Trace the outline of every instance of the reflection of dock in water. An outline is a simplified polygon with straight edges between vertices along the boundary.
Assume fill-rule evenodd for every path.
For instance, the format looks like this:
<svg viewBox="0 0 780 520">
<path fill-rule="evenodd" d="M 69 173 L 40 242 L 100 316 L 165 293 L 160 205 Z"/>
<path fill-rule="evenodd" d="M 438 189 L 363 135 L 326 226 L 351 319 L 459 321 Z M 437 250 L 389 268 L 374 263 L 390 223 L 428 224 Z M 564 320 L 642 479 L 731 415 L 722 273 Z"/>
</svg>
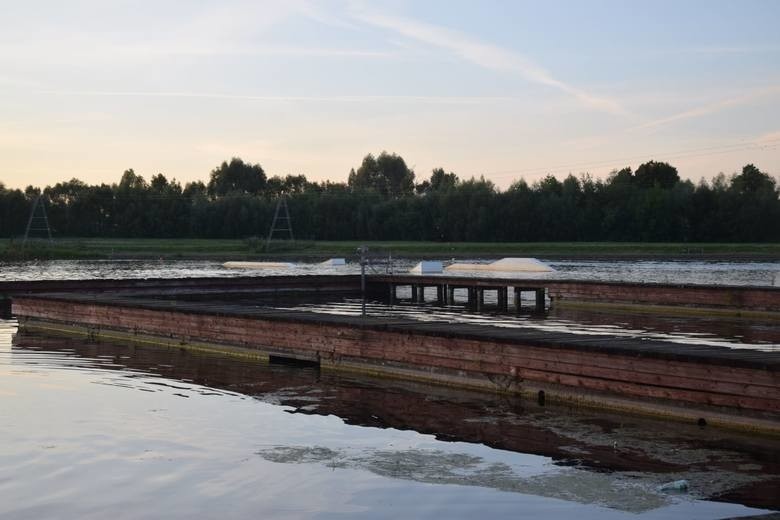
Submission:
<svg viewBox="0 0 780 520">
<path fill-rule="evenodd" d="M 686 477 L 698 485 L 697 473 L 707 466 L 707 480 L 702 489 L 710 496 L 751 506 L 775 509 L 780 507 L 780 498 L 770 491 L 780 477 L 780 454 L 775 440 L 680 424 L 671 429 L 666 422 L 590 410 L 574 411 L 569 407 L 495 394 L 474 393 L 445 387 L 382 379 L 345 377 L 308 367 L 293 367 L 231 357 L 194 354 L 183 350 L 107 343 L 95 343 L 24 333 L 16 336 L 14 349 L 61 353 L 60 362 L 69 367 L 84 363 L 87 369 L 119 370 L 127 377 L 117 383 L 147 391 L 165 383 L 147 380 L 145 372 L 186 382 L 184 386 L 205 385 L 189 389 L 191 393 L 220 391 L 249 395 L 266 402 L 290 407 L 291 414 L 335 415 L 350 425 L 417 431 L 443 441 L 477 443 L 500 450 L 550 457 L 557 466 L 593 470 L 597 474 L 608 475 L 614 472 L 629 472 L 637 479 L 641 472 L 650 480 L 666 481 Z M 575 489 L 567 488 L 566 500 L 580 500 Z M 555 490 L 519 489 L 526 492 L 549 494 Z M 340 464 L 345 462 L 344 454 L 338 453 Z M 74 356 L 84 360 L 74 365 Z"/>
<path fill-rule="evenodd" d="M 492 326 L 488 317 L 480 323 L 460 323 L 431 319 L 423 321 L 407 317 L 337 315 L 248 304 L 241 298 L 286 295 L 303 302 L 315 295 L 359 295 L 359 276 L 302 276 L 165 281 L 155 286 L 154 281 L 112 281 L 77 283 L 70 290 L 60 282 L 56 290 L 68 292 L 29 294 L 46 289 L 46 284 L 27 286 L 28 291 L 15 291 L 13 309 L 23 326 L 188 348 L 211 348 L 216 344 L 221 350 L 308 361 L 326 368 L 429 381 L 453 386 L 538 396 L 572 403 L 780 433 L 780 352 L 731 348 L 694 342 L 686 344 L 657 339 L 639 339 L 616 334 L 587 335 L 519 327 L 505 328 Z M 441 304 L 451 304 L 449 293 L 465 287 L 471 303 L 480 309 L 486 291 L 495 291 L 498 311 L 506 309 L 510 287 L 536 291 L 535 306 L 540 311 L 546 295 L 555 307 L 563 302 L 644 310 L 650 305 L 677 306 L 685 312 L 706 304 L 714 312 L 734 312 L 780 320 L 780 289 L 760 287 L 676 286 L 672 285 L 427 276 L 373 276 L 368 278 L 367 294 L 397 299 L 399 287 L 407 286 L 419 304 L 426 287 L 436 287 L 435 293 Z"/>
</svg>

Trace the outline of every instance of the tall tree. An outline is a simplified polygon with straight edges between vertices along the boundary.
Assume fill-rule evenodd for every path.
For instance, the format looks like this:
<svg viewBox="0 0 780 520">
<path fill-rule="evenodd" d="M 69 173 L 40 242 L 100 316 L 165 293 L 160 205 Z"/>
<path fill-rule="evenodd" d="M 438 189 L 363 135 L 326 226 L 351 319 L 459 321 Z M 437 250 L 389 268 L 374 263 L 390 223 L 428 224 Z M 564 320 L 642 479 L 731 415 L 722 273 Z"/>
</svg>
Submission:
<svg viewBox="0 0 780 520">
<path fill-rule="evenodd" d="M 372 154 L 368 154 L 363 160 L 360 167 L 356 170 L 351 170 L 348 180 L 348 184 L 354 191 L 373 190 L 385 197 L 396 198 L 413 194 L 415 173 L 408 168 L 403 158 L 395 154 L 390 154 L 383 151 L 376 159 Z"/>
<path fill-rule="evenodd" d="M 431 190 L 436 191 L 442 191 L 455 188 L 457 186 L 459 181 L 458 177 L 454 172 L 446 173 L 443 168 L 436 168 L 432 170 L 430 182 Z"/>
<path fill-rule="evenodd" d="M 634 175 L 634 179 L 639 186 L 645 188 L 651 188 L 655 186 L 666 189 L 672 188 L 680 180 L 677 169 L 669 164 L 664 162 L 657 162 L 652 160 L 639 166 Z"/>
<path fill-rule="evenodd" d="M 761 191 L 767 191 L 772 192 L 775 188 L 775 181 L 767 174 L 761 171 L 751 163 L 742 168 L 742 173 L 734 177 L 731 182 L 732 189 L 739 193 L 753 193 Z"/>
<path fill-rule="evenodd" d="M 262 167 L 258 164 L 245 163 L 242 159 L 234 157 L 229 162 L 224 162 L 218 167 L 213 170 L 210 175 L 210 180 L 208 184 L 208 191 L 211 196 L 217 197 L 226 195 L 230 193 L 240 193 L 254 195 L 262 193 L 266 186 L 266 175 Z"/>
</svg>

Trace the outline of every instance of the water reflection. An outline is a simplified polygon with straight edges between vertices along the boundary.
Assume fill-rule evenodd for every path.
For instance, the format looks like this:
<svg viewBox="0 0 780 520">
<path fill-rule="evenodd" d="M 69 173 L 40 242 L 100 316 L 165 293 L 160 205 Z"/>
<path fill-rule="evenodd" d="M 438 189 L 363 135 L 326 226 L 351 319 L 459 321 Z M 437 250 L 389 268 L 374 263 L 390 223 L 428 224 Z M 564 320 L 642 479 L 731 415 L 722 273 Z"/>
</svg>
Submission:
<svg viewBox="0 0 780 520">
<path fill-rule="evenodd" d="M 470 311 L 463 305 L 442 306 L 432 303 L 422 305 L 401 301 L 391 305 L 381 301 L 368 301 L 364 307 L 362 299 L 333 297 L 307 298 L 307 303 L 302 304 L 296 298 L 257 299 L 238 294 L 224 300 L 210 296 L 213 305 L 240 305 L 295 310 L 337 315 L 358 316 L 364 314 L 375 317 L 390 317 L 403 320 L 474 324 L 494 327 L 531 329 L 549 332 L 560 332 L 594 336 L 603 336 L 661 340 L 678 343 L 717 346 L 775 352 L 780 350 L 780 328 L 773 320 L 703 316 L 676 316 L 625 310 L 613 311 L 605 310 L 554 308 L 545 313 L 524 313 L 491 311 L 490 304 L 495 304 L 495 295 L 486 295 L 486 311 L 477 313 Z"/>
<path fill-rule="evenodd" d="M 705 502 L 696 498 L 731 500 L 758 507 L 778 508 L 777 497 L 764 491 L 779 482 L 780 463 L 777 443 L 682 425 L 671 429 L 654 421 L 546 407 L 521 400 L 465 393 L 431 386 L 342 377 L 310 368 L 297 368 L 155 348 L 69 341 L 26 333 L 17 335 L 12 348 L 0 351 L 0 393 L 4 418 L 0 427 L 0 513 L 15 517 L 65 516 L 98 517 L 121 511 L 130 516 L 227 516 L 322 517 L 351 516 L 381 518 L 398 516 L 471 518 L 478 513 L 501 517 L 533 511 L 551 518 L 623 518 L 624 512 L 641 513 L 643 518 L 713 518 L 755 512 L 734 504 Z M 690 479 L 692 495 L 672 496 L 658 492 L 658 484 L 680 478 Z"/>
</svg>

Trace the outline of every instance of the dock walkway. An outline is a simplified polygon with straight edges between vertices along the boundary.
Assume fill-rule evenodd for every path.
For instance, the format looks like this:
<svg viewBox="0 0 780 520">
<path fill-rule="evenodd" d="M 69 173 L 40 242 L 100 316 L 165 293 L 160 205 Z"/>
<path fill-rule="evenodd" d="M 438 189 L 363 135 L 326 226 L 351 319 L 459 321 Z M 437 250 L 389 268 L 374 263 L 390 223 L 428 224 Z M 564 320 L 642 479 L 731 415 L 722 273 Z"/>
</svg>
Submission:
<svg viewBox="0 0 780 520">
<path fill-rule="evenodd" d="M 596 406 L 769 431 L 780 434 L 780 353 L 604 335 L 592 336 L 440 321 L 426 322 L 388 317 L 336 315 L 232 303 L 227 298 L 186 299 L 172 298 L 170 290 L 197 293 L 197 285 L 187 281 L 182 287 L 169 286 L 156 292 L 147 286 L 99 292 L 15 293 L 12 312 L 19 317 L 21 327 L 80 334 L 96 340 L 102 336 L 130 341 L 154 342 L 177 348 L 187 348 L 205 343 L 270 356 L 307 360 L 329 369 L 363 371 L 377 374 L 496 391 L 538 395 L 582 405 Z M 298 277 L 294 280 L 275 278 L 225 279 L 226 287 L 204 287 L 204 291 L 254 291 L 266 294 L 290 291 L 359 291 L 359 277 L 335 277 L 331 280 Z M 464 278 L 371 277 L 369 290 L 385 292 L 391 284 L 468 283 Z M 500 288 L 507 280 L 483 279 L 473 282 L 483 288 Z M 545 280 L 549 292 L 560 290 Z M 775 302 L 780 292 L 769 291 Z"/>
</svg>

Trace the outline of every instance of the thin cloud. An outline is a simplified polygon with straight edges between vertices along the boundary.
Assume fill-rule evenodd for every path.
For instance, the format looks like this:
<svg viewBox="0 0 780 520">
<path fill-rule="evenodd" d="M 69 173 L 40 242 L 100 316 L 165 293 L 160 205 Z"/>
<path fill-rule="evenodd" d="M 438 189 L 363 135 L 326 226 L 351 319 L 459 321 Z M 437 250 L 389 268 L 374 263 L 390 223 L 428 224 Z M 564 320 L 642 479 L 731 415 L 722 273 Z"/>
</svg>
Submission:
<svg viewBox="0 0 780 520">
<path fill-rule="evenodd" d="M 263 56 L 331 58 L 393 58 L 401 55 L 398 51 L 392 50 L 314 47 L 303 47 L 265 43 L 251 44 L 217 43 L 213 44 L 166 42 L 120 44 L 86 40 L 82 41 L 50 41 L 37 41 L 35 45 L 13 44 L 0 44 L 0 54 L 4 55 L 4 62 L 9 57 L 18 62 L 33 60 L 38 63 L 53 63 L 62 64 L 67 60 L 81 65 L 94 62 L 102 63 L 131 62 L 145 62 L 151 59 L 184 56 L 234 56 L 257 57 Z M 12 82 L 0 76 L 0 85 Z"/>
<path fill-rule="evenodd" d="M 390 57 L 396 55 L 397 52 L 382 50 L 339 48 L 318 47 L 300 47 L 271 44 L 241 45 L 185 46 L 162 46 L 156 45 L 137 45 L 117 47 L 117 51 L 147 56 L 152 55 L 177 55 L 210 56 L 230 55 L 239 56 L 279 56 L 302 57 L 366 57 L 371 58 Z"/>
<path fill-rule="evenodd" d="M 529 81 L 559 90 L 575 98 L 587 107 L 615 114 L 626 115 L 626 110 L 614 99 L 596 96 L 555 78 L 547 70 L 519 54 L 492 44 L 479 41 L 452 30 L 406 18 L 362 11 L 355 11 L 352 16 L 368 24 L 390 30 L 407 38 L 450 51 L 464 60 L 488 69 L 518 73 Z"/>
<path fill-rule="evenodd" d="M 742 46 L 736 45 L 715 45 L 711 46 L 694 47 L 681 50 L 684 52 L 695 54 L 747 54 L 770 53 L 780 52 L 780 45 L 746 45 Z"/>
<path fill-rule="evenodd" d="M 135 97 L 186 98 L 271 102 L 342 102 L 353 103 L 372 102 L 408 103 L 454 104 L 461 105 L 508 103 L 523 101 L 521 97 L 503 96 L 415 96 L 393 95 L 352 95 L 330 96 L 304 96 L 254 95 L 173 91 L 76 91 L 54 90 L 39 90 L 38 94 L 64 96 L 125 97 Z"/>
<path fill-rule="evenodd" d="M 764 134 L 758 137 L 754 140 L 754 144 L 759 147 L 763 147 L 776 146 L 780 143 L 780 130 Z"/>
<path fill-rule="evenodd" d="M 780 93 L 780 86 L 773 86 L 753 91 L 743 95 L 728 98 L 697 107 L 662 118 L 650 121 L 632 128 L 631 130 L 652 129 L 660 127 L 681 121 L 705 116 L 719 112 L 734 107 L 752 103 L 762 98 Z"/>
</svg>

